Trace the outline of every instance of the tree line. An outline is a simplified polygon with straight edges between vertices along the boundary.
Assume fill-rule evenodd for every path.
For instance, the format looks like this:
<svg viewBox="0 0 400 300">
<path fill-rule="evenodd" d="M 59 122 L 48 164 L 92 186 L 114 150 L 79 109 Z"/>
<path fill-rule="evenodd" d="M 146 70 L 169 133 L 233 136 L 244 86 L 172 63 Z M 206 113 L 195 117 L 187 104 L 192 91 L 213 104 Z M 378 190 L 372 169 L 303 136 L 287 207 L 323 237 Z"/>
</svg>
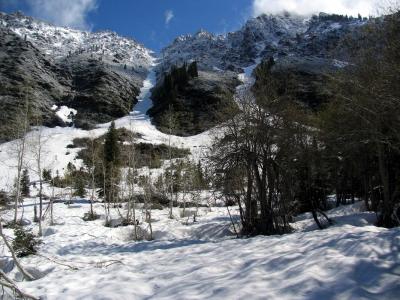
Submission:
<svg viewBox="0 0 400 300">
<path fill-rule="evenodd" d="M 295 93 L 289 89 L 290 74 L 285 78 L 274 76 L 273 68 L 275 63 L 272 58 L 265 61 L 255 70 L 256 83 L 252 92 L 239 98 L 241 112 L 222 126 L 223 135 L 216 138 L 212 158 L 217 177 L 215 181 L 221 193 L 239 205 L 243 234 L 273 234 L 289 232 L 291 219 L 298 213 L 311 211 L 318 226 L 323 228 L 332 222 L 324 212 L 329 205 L 329 195 L 336 195 L 336 206 L 348 200 L 363 199 L 367 209 L 377 212 L 377 225 L 391 227 L 399 225 L 400 194 L 400 91 L 398 82 L 400 71 L 400 16 L 398 12 L 368 25 L 363 31 L 363 40 L 352 41 L 353 59 L 348 67 L 330 75 L 325 87 L 331 91 L 329 101 L 314 111 L 296 102 Z"/>
</svg>

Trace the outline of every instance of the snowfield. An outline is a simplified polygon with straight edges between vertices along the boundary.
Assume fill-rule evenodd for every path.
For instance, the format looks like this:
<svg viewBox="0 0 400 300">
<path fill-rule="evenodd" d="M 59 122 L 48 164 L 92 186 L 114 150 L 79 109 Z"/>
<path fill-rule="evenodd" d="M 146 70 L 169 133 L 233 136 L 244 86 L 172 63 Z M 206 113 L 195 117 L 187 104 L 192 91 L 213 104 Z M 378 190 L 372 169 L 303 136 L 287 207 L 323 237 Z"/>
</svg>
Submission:
<svg viewBox="0 0 400 300">
<path fill-rule="evenodd" d="M 89 210 L 89 202 L 82 200 L 68 206 L 62 203 L 55 204 L 55 226 L 45 225 L 43 241 L 39 249 L 39 254 L 23 258 L 21 262 L 38 280 L 18 283 L 23 290 L 44 299 L 229 299 L 397 299 L 400 292 L 400 228 L 392 229 L 377 228 L 369 223 L 374 220 L 374 213 L 362 212 L 363 205 L 359 203 L 328 211 L 337 224 L 325 230 L 309 231 L 313 220 L 307 213 L 292 226 L 298 231 L 281 236 L 277 236 L 236 239 L 225 207 L 201 208 L 197 223 L 179 218 L 179 208 L 174 210 L 175 220 L 168 219 L 168 210 L 152 210 L 153 228 L 157 240 L 132 242 L 133 226 L 111 228 L 103 227 L 104 219 L 88 222 L 82 220 L 83 214 Z M 11 262 L 9 254 L 2 248 L 2 268 L 17 280 L 22 277 Z M 32 200 L 25 203 L 25 218 L 32 219 L 33 214 Z M 105 210 L 102 203 L 95 203 L 95 209 L 99 214 Z M 236 208 L 231 206 L 230 210 L 236 222 L 238 213 Z M 37 230 L 37 224 L 29 224 L 30 229 Z M 12 230 L 6 229 L 6 234 L 12 236 Z M 136 212 L 141 217 L 141 209 Z"/>
</svg>

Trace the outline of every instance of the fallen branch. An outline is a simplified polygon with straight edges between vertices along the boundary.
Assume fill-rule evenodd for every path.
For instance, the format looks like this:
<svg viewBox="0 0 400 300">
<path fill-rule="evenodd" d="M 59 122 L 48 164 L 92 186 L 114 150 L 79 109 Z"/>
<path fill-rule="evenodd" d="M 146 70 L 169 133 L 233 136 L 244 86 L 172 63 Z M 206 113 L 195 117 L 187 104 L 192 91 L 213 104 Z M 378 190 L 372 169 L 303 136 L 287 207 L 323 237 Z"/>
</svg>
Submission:
<svg viewBox="0 0 400 300">
<path fill-rule="evenodd" d="M 16 293 L 23 299 L 39 300 L 40 299 L 36 297 L 31 295 L 24 292 L 20 289 L 17 286 L 14 281 L 9 278 L 1 269 L 0 272 L 0 278 L 4 279 L 5 280 L 0 280 L 0 285 L 4 287 L 6 287 L 13 290 Z"/>
<path fill-rule="evenodd" d="M 119 263 L 124 265 L 124 263 L 122 261 L 118 260 L 105 260 L 107 261 L 91 262 L 78 262 L 80 261 L 75 262 L 76 264 L 89 265 L 95 265 L 96 268 L 108 267 L 114 264 Z M 72 265 L 66 263 L 64 260 L 51 258 L 40 254 L 35 254 L 52 262 L 60 265 L 65 266 L 73 270 L 79 270 L 80 268 L 76 266 L 72 266 Z"/>
<path fill-rule="evenodd" d="M 73 270 L 77 270 L 79 269 L 78 267 L 72 266 L 68 264 L 57 261 L 56 260 L 45 256 L 40 254 L 35 254 L 38 256 L 48 260 L 56 264 L 67 267 Z"/>
</svg>

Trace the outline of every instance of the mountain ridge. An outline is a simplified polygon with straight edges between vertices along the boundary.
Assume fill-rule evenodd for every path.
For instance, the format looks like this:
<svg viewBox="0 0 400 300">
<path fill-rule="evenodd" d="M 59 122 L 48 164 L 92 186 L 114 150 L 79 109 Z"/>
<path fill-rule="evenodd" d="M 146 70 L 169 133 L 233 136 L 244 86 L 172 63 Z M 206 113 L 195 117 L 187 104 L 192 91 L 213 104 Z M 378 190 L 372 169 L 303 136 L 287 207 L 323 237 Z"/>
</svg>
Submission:
<svg viewBox="0 0 400 300">
<path fill-rule="evenodd" d="M 97 124 L 107 122 L 130 113 L 136 103 L 140 88 L 155 60 L 154 52 L 131 38 L 125 38 L 109 30 L 94 32 L 82 31 L 66 27 L 55 26 L 20 13 L 8 14 L 0 13 L 0 28 L 5 36 L 11 31 L 15 40 L 19 39 L 23 49 L 29 44 L 38 50 L 42 58 L 34 57 L 29 58 L 41 62 L 41 67 L 30 71 L 24 70 L 24 62 L 20 61 L 16 72 L 20 80 L 12 79 L 9 72 L 2 75 L 5 83 L 0 94 L 1 103 L 5 106 L 10 102 L 21 103 L 16 92 L 4 86 L 25 87 L 28 81 L 32 83 L 32 91 L 29 95 L 47 126 L 70 125 L 56 116 L 57 112 L 50 108 L 66 106 L 77 111 L 73 125 L 83 128 L 92 128 Z M 171 44 L 162 49 L 159 59 L 160 63 L 155 68 L 157 76 L 157 85 L 162 84 L 164 75 L 174 66 L 196 61 L 202 75 L 190 89 L 182 88 L 178 96 L 184 109 L 183 115 L 191 115 L 194 108 L 192 98 L 205 97 L 203 109 L 207 127 L 195 126 L 199 130 L 189 131 L 181 130 L 177 133 L 185 135 L 199 133 L 217 124 L 218 120 L 207 120 L 210 110 L 220 110 L 222 103 L 234 105 L 234 98 L 231 92 L 221 94 L 218 85 L 223 84 L 229 90 L 234 90 L 240 81 L 234 80 L 210 82 L 210 78 L 222 77 L 223 73 L 231 72 L 229 77 L 239 76 L 248 67 L 259 61 L 273 57 L 282 66 L 294 65 L 302 68 L 313 65 L 313 69 L 339 68 L 345 65 L 344 56 L 336 50 L 342 38 L 365 24 L 367 20 L 334 15 L 321 14 L 308 18 L 292 14 L 285 13 L 280 15 L 263 15 L 250 19 L 238 30 L 222 35 L 214 34 L 201 29 L 195 33 L 176 37 Z M 50 78 L 57 78 L 59 82 L 50 86 L 41 74 L 29 77 L 38 70 L 45 70 L 47 65 L 53 73 Z M 153 110 L 159 113 L 152 116 L 154 120 L 161 120 L 165 112 L 156 105 L 169 106 L 158 101 Z M 215 92 L 209 90 L 210 84 L 217 87 Z M 2 121 L 6 122 L 8 117 L 3 117 Z M 2 63 L 7 66 L 5 57 Z M 306 72 L 314 72 L 308 68 Z"/>
</svg>

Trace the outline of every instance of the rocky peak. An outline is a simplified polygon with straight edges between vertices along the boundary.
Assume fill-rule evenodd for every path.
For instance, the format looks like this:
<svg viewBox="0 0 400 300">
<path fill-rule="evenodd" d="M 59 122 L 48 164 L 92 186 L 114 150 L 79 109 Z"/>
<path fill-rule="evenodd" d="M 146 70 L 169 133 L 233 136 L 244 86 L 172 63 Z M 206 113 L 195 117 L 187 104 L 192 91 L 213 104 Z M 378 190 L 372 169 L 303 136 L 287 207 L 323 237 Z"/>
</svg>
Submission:
<svg viewBox="0 0 400 300">
<path fill-rule="evenodd" d="M 53 59 L 57 60 L 72 56 L 88 55 L 92 57 L 107 61 L 112 65 L 118 64 L 139 70 L 147 70 L 153 61 L 152 52 L 139 43 L 132 39 L 119 36 L 115 32 L 109 31 L 94 32 L 82 31 L 66 27 L 55 26 L 45 22 L 26 16 L 19 12 L 12 14 L 0 13 L 0 26 L 8 28 L 22 38 L 29 41 Z"/>
</svg>

